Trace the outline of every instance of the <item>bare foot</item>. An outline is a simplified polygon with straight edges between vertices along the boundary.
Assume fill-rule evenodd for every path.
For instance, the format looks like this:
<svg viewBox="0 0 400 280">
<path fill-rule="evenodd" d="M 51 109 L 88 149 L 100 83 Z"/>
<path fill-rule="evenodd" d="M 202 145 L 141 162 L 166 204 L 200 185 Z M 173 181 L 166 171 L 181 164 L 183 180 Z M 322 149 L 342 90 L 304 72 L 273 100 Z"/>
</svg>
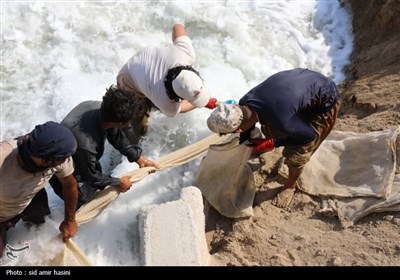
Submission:
<svg viewBox="0 0 400 280">
<path fill-rule="evenodd" d="M 273 199 L 272 204 L 276 206 L 277 207 L 285 209 L 289 209 L 289 206 L 294 196 L 296 189 L 294 188 L 288 188 L 281 191 L 281 192 L 277 194 L 275 198 Z"/>
</svg>

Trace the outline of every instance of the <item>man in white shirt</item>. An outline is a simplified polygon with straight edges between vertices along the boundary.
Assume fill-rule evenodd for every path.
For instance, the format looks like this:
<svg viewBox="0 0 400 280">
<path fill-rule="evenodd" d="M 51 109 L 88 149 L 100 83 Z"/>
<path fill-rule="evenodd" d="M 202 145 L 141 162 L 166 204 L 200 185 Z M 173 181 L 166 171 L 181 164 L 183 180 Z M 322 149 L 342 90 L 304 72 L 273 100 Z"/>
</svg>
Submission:
<svg viewBox="0 0 400 280">
<path fill-rule="evenodd" d="M 146 133 L 147 121 L 151 108 L 154 106 L 169 117 L 173 117 L 179 113 L 184 113 L 197 108 L 205 107 L 213 109 L 217 100 L 214 98 L 210 98 L 210 94 L 205 87 L 199 73 L 190 66 L 195 62 L 196 56 L 191 40 L 188 36 L 183 25 L 179 24 L 174 24 L 172 32 L 172 38 L 173 44 L 166 46 L 149 46 L 142 49 L 133 56 L 125 63 L 117 76 L 117 85 L 124 90 L 135 93 L 136 97 L 145 99 L 147 104 L 147 108 L 144 115 L 132 120 L 132 129 L 125 132 L 132 144 L 137 144 L 141 137 Z"/>
</svg>

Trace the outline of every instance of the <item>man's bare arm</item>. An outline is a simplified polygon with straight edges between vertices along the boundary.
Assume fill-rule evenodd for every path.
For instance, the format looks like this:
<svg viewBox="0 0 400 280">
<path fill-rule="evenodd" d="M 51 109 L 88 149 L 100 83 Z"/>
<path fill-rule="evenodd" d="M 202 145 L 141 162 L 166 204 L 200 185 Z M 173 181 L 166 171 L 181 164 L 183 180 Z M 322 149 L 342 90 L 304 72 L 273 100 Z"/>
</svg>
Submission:
<svg viewBox="0 0 400 280">
<path fill-rule="evenodd" d="M 181 36 L 187 36 L 187 34 L 185 28 L 182 24 L 176 24 L 173 26 L 172 35 L 172 41 L 174 42 L 176 39 L 177 38 Z"/>
</svg>

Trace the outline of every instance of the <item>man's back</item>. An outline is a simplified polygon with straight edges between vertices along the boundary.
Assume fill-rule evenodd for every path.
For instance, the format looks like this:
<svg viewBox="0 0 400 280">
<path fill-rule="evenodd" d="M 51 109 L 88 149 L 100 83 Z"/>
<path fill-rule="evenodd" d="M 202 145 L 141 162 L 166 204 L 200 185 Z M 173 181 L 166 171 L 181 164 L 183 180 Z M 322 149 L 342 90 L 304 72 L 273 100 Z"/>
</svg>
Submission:
<svg viewBox="0 0 400 280">
<path fill-rule="evenodd" d="M 100 101 L 86 101 L 77 105 L 64 119 L 61 123 L 62 124 L 71 130 L 77 142 L 78 146 L 77 150 L 73 157 L 75 164 L 75 175 L 77 178 L 78 182 L 92 182 L 94 185 L 102 188 L 108 184 L 112 183 L 111 177 L 102 174 L 101 167 L 99 160 L 102 156 L 104 152 L 104 147 L 106 136 L 101 127 L 100 111 L 101 103 Z"/>
<path fill-rule="evenodd" d="M 195 53 L 190 38 L 186 36 L 181 36 L 176 39 L 173 45 L 157 47 L 150 46 L 141 50 L 128 60 L 119 73 L 130 77 L 135 85 L 139 88 L 142 93 L 153 102 L 155 106 L 168 116 L 174 116 L 177 112 L 179 108 L 179 104 L 169 99 L 164 84 L 164 79 L 169 69 L 179 65 L 192 65 L 195 60 Z"/>
<path fill-rule="evenodd" d="M 98 154 L 97 156 L 98 160 L 103 154 L 105 137 L 102 131 L 100 121 L 100 115 L 99 111 L 101 106 L 101 101 L 86 101 L 77 105 L 63 120 L 61 124 L 65 126 L 71 130 L 78 144 L 78 149 L 79 149 Z"/>
<path fill-rule="evenodd" d="M 317 108 L 322 110 L 319 113 L 329 110 L 331 106 L 335 103 L 338 98 L 338 94 L 334 94 L 336 87 L 333 81 L 319 73 L 305 69 L 298 68 L 293 70 L 283 71 L 271 76 L 263 82 L 249 91 L 239 102 L 240 105 L 246 104 L 250 108 L 257 112 L 261 124 L 273 123 L 277 126 L 283 125 L 296 114 L 302 111 Z"/>
<path fill-rule="evenodd" d="M 99 160 L 103 156 L 105 141 L 108 140 L 112 146 L 118 150 L 122 154 L 126 156 L 130 162 L 137 160 L 141 152 L 141 148 L 130 144 L 122 130 L 118 128 L 103 129 L 102 125 L 100 109 L 103 103 L 99 101 L 86 101 L 77 105 L 64 119 L 61 123 L 71 130 L 76 139 L 78 146 L 77 150 L 73 157 L 75 164 L 75 172 L 78 182 L 89 182 L 93 187 L 101 189 L 108 185 L 119 185 L 119 179 L 103 174 Z"/>
</svg>

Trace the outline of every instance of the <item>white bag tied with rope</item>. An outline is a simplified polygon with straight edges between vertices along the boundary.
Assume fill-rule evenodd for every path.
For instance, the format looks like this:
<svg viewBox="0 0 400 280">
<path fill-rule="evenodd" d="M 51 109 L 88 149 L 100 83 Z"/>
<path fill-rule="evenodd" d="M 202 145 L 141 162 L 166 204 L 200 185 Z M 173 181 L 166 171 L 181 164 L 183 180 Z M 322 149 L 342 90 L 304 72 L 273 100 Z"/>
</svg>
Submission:
<svg viewBox="0 0 400 280">
<path fill-rule="evenodd" d="M 229 142 L 217 145 L 211 145 L 208 150 L 207 154 L 202 160 L 196 176 L 196 183 L 206 200 L 218 211 L 223 215 L 231 218 L 246 217 L 254 215 L 252 207 L 255 194 L 255 186 L 253 174 L 247 162 L 251 155 L 252 149 L 244 145 L 239 145 L 239 138 L 235 137 Z"/>
</svg>

